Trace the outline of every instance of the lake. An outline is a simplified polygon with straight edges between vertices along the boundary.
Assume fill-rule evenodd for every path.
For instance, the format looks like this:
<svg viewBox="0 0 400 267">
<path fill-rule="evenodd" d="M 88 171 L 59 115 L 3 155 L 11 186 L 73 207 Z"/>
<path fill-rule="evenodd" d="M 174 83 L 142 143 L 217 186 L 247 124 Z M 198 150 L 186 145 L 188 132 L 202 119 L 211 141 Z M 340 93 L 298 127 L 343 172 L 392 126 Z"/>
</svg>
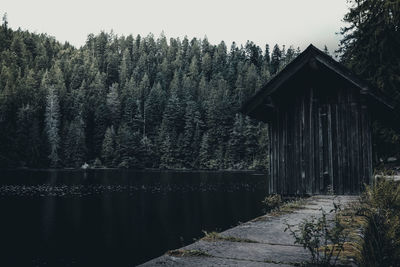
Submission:
<svg viewBox="0 0 400 267">
<path fill-rule="evenodd" d="M 202 231 L 221 231 L 251 219 L 262 214 L 261 202 L 266 193 L 266 175 L 252 172 L 146 171 L 120 170 L 0 170 L 0 255 L 0 266 L 134 266 L 161 255 L 167 251 L 186 245 L 203 236 Z"/>
</svg>

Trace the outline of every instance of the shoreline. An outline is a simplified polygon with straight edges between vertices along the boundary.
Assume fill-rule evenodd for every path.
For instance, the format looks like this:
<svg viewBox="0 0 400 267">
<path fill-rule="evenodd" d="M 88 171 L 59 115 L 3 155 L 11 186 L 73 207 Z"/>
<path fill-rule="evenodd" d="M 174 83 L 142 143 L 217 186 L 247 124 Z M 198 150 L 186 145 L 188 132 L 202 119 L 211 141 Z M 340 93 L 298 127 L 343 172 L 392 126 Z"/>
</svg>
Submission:
<svg viewBox="0 0 400 267">
<path fill-rule="evenodd" d="M 103 167 L 105 168 L 89 168 L 85 169 L 79 168 L 0 168 L 0 171 L 62 171 L 74 171 L 78 172 L 95 171 L 99 170 L 108 171 L 124 171 L 147 172 L 202 172 L 233 172 L 254 173 L 260 175 L 267 174 L 267 170 L 254 170 L 246 169 L 248 170 L 232 169 L 218 169 L 214 170 L 206 169 L 163 169 L 151 168 L 137 169 L 115 168 L 109 168 Z"/>
</svg>

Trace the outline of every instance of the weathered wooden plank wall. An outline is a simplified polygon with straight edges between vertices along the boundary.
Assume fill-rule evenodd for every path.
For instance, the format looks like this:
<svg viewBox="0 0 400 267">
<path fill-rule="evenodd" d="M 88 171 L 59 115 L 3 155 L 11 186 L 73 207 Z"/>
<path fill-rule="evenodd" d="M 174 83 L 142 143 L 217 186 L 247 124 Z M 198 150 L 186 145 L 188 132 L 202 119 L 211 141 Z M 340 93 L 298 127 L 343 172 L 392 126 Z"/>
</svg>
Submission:
<svg viewBox="0 0 400 267">
<path fill-rule="evenodd" d="M 333 94 L 327 94 L 325 89 L 309 87 L 301 93 L 288 105 L 280 105 L 275 108 L 274 115 L 270 125 L 270 172 L 269 187 L 270 193 L 291 194 L 314 194 L 327 193 L 328 186 L 331 186 L 336 194 L 355 194 L 360 192 L 364 183 L 369 183 L 372 173 L 371 129 L 368 111 L 359 91 L 344 87 L 332 90 Z"/>
</svg>

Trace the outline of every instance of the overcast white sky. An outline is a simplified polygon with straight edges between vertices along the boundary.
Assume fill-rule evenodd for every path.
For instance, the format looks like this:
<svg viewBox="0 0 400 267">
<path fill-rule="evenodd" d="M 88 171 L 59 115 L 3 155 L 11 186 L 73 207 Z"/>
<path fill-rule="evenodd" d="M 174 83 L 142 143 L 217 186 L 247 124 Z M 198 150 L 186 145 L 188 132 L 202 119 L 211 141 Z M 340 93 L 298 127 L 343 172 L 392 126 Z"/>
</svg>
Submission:
<svg viewBox="0 0 400 267">
<path fill-rule="evenodd" d="M 193 37 L 202 38 L 206 35 L 211 43 L 216 44 L 223 40 L 230 46 L 232 40 L 242 45 L 249 39 L 264 48 L 265 44 L 293 45 L 302 49 L 311 43 L 322 49 L 325 43 L 331 51 L 335 50 L 341 38 L 337 33 L 343 25 L 342 19 L 347 10 L 346 0 L 196 0 L 144 0 L 140 1 L 116 0 L 109 1 L 95 0 L 1 0 L 0 13 L 8 12 L 9 25 L 14 29 L 20 27 L 25 30 L 49 34 L 62 42 L 67 41 L 78 47 L 83 45 L 89 33 L 98 33 L 103 30 L 108 31 L 112 29 L 119 35 L 140 34 L 144 36 L 151 32 L 157 37 L 163 30 L 167 37 L 183 37 L 187 35 L 189 39 Z"/>
</svg>

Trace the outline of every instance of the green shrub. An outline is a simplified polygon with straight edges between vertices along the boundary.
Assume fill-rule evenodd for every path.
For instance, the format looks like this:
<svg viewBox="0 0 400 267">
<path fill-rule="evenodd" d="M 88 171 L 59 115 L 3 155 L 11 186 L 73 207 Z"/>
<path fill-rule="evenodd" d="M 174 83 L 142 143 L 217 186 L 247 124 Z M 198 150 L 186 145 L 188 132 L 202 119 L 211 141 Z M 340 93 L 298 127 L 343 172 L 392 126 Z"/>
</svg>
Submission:
<svg viewBox="0 0 400 267">
<path fill-rule="evenodd" d="M 400 185 L 392 180 L 384 177 L 375 182 L 374 186 L 366 186 L 366 190 L 361 197 L 359 214 L 366 217 L 367 225 L 363 231 L 364 240 L 362 245 L 360 266 L 382 267 L 391 266 L 400 266 Z"/>
<path fill-rule="evenodd" d="M 267 196 L 266 196 L 262 202 L 265 206 L 265 208 L 266 212 L 267 212 L 278 209 L 283 203 L 281 195 L 277 194 L 272 194 Z"/>
<path fill-rule="evenodd" d="M 322 216 L 318 218 L 312 217 L 308 219 L 304 219 L 298 226 L 298 229 L 294 229 L 294 225 L 287 224 L 285 231 L 289 231 L 291 235 L 295 238 L 295 244 L 301 245 L 310 252 L 312 258 L 310 264 L 317 266 L 335 266 L 341 252 L 343 252 L 345 243 L 348 238 L 348 232 L 347 232 L 339 217 L 340 205 L 335 204 L 331 213 L 334 213 L 333 221 L 328 220 L 326 212 L 321 208 Z"/>
</svg>

